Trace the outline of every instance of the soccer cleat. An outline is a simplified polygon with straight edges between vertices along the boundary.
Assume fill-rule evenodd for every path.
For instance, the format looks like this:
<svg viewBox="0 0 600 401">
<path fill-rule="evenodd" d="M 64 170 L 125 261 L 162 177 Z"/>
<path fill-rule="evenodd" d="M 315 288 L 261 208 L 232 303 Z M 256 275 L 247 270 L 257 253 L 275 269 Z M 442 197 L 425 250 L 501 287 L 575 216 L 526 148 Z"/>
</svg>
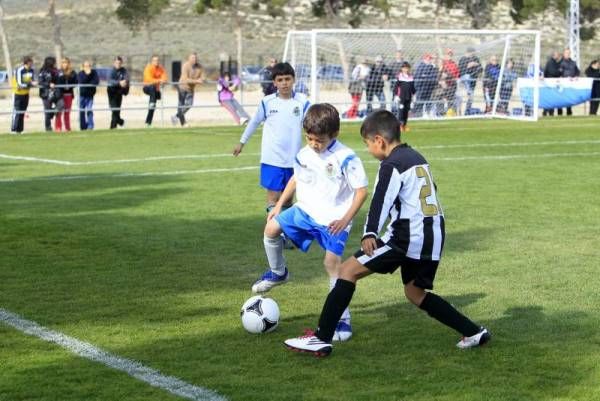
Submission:
<svg viewBox="0 0 600 401">
<path fill-rule="evenodd" d="M 479 332 L 472 336 L 468 337 L 464 337 L 457 343 L 457 347 L 462 349 L 466 349 L 484 345 L 491 340 L 491 335 L 485 327 L 481 327 Z"/>
<path fill-rule="evenodd" d="M 179 121 L 179 117 L 178 119 L 177 115 L 173 115 L 171 118 L 171 122 L 173 126 L 176 126 Z"/>
<path fill-rule="evenodd" d="M 296 338 L 288 339 L 283 342 L 288 349 L 298 352 L 304 352 L 311 353 L 318 357 L 324 357 L 329 355 L 332 351 L 332 344 L 324 342 L 315 336 L 313 331 L 309 330 L 306 330 L 304 335 Z"/>
<path fill-rule="evenodd" d="M 287 282 L 289 278 L 289 273 L 286 267 L 284 275 L 280 275 L 276 274 L 269 269 L 252 285 L 252 293 L 263 293 L 267 292 L 275 286 L 283 284 Z"/>
<path fill-rule="evenodd" d="M 341 341 L 339 342 L 348 341 L 352 336 L 352 328 L 350 322 L 345 320 L 340 320 L 337 325 L 336 328 L 335 333 L 334 331 L 333 341 Z"/>
</svg>

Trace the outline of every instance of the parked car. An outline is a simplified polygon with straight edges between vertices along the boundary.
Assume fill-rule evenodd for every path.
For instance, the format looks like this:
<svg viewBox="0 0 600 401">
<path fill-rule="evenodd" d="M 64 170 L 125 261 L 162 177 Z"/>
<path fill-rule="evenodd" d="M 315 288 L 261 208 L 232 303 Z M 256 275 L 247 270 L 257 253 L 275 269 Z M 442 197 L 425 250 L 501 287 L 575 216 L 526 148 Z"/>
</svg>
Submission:
<svg viewBox="0 0 600 401">
<path fill-rule="evenodd" d="M 262 67 L 261 66 L 251 65 L 247 65 L 242 67 L 241 76 L 241 80 L 244 82 L 260 82 L 261 78 L 260 73 L 262 69 Z"/>
<path fill-rule="evenodd" d="M 0 84 L 5 83 L 8 79 L 8 74 L 6 70 L 0 70 Z"/>
<path fill-rule="evenodd" d="M 317 75 L 318 79 L 328 81 L 344 81 L 344 73 L 342 65 L 332 64 L 326 64 L 320 67 L 319 67 Z"/>
<path fill-rule="evenodd" d="M 110 77 L 111 71 L 114 69 L 110 67 L 95 67 L 95 69 L 98 75 L 100 81 L 108 81 Z"/>
</svg>

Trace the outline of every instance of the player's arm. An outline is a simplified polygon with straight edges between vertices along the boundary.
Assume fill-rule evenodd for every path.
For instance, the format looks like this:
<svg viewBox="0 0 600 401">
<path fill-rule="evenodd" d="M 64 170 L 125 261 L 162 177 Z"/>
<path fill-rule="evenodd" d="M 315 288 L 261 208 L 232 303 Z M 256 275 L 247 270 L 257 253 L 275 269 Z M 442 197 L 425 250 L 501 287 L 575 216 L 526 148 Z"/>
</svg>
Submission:
<svg viewBox="0 0 600 401">
<path fill-rule="evenodd" d="M 284 205 L 288 205 L 292 202 L 293 198 L 296 188 L 296 181 L 293 175 L 288 182 L 285 188 L 276 204 L 268 214 L 267 219 L 268 221 L 279 214 Z"/>
<path fill-rule="evenodd" d="M 390 164 L 383 164 L 380 168 L 375 186 L 375 190 L 373 196 L 365 225 L 364 232 L 361 242 L 363 250 L 367 255 L 371 256 L 377 247 L 376 241 L 381 230 L 389 215 L 389 213 L 400 190 L 401 182 L 398 176 L 398 172 Z"/>
<path fill-rule="evenodd" d="M 353 200 L 351 206 L 341 219 L 332 221 L 329 225 L 328 228 L 330 232 L 335 235 L 343 231 L 350 223 L 354 217 L 358 212 L 364 203 L 367 197 L 368 193 L 367 186 L 355 189 L 354 194 Z"/>
<path fill-rule="evenodd" d="M 257 111 L 248 124 L 245 129 L 242 135 L 238 144 L 234 147 L 233 152 L 233 156 L 238 156 L 242 151 L 244 146 L 250 138 L 254 133 L 260 124 L 265 120 L 266 116 L 266 106 L 262 100 L 257 110 Z"/>
</svg>

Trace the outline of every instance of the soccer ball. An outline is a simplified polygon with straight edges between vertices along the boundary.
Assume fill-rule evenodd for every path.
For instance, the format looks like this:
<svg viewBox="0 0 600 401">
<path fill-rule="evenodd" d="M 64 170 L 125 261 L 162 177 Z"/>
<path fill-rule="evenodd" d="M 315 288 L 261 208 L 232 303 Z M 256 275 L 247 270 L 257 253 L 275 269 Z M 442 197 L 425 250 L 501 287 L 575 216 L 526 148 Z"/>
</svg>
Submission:
<svg viewBox="0 0 600 401">
<path fill-rule="evenodd" d="M 241 318 L 243 327 L 250 333 L 265 333 L 273 331 L 278 325 L 280 313 L 277 303 L 272 298 L 264 298 L 261 294 L 250 298 L 244 303 L 241 309 Z"/>
</svg>

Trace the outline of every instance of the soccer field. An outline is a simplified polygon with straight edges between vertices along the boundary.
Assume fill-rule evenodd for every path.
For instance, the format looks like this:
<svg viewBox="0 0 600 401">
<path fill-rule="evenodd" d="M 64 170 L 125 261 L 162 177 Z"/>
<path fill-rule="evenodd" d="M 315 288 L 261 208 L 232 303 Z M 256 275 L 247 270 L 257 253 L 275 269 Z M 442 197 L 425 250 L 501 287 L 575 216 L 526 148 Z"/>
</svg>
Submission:
<svg viewBox="0 0 600 401">
<path fill-rule="evenodd" d="M 281 342 L 315 326 L 328 286 L 320 249 L 315 244 L 309 253 L 286 251 L 291 281 L 269 293 L 280 304 L 281 320 L 276 332 L 252 336 L 241 328 L 239 308 L 251 294 L 250 285 L 267 267 L 261 240 L 265 217 L 264 191 L 258 186 L 259 134 L 255 135 L 237 159 L 230 154 L 240 135 L 240 127 L 212 127 L 184 130 L 134 130 L 0 136 L 0 401 L 37 400 L 224 400 L 587 400 L 600 400 L 600 280 L 597 269 L 600 258 L 600 119 L 555 119 L 529 123 L 495 120 L 414 123 L 403 139 L 422 153 L 430 162 L 446 217 L 446 245 L 434 290 L 493 333 L 491 344 L 462 352 L 454 346 L 460 337 L 405 301 L 399 275 L 370 277 L 359 283 L 352 304 L 354 335 L 349 342 L 335 345 L 331 358 L 319 359 L 286 351 Z M 378 163 L 367 154 L 358 134 L 359 124 L 345 124 L 340 139 L 361 155 L 372 186 Z M 357 217 L 345 255 L 350 255 L 358 245 L 367 205 Z"/>
</svg>

